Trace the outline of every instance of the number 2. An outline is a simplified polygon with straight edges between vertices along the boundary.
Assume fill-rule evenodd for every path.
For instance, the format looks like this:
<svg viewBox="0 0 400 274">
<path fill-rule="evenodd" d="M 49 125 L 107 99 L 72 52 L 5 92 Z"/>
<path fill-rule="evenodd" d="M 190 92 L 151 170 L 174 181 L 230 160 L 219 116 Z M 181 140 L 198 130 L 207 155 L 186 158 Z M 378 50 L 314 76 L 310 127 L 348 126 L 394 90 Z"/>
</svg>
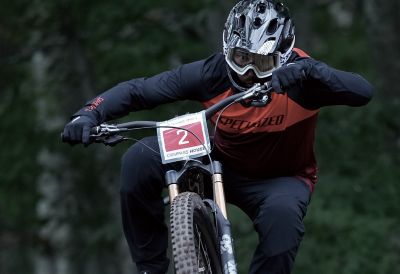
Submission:
<svg viewBox="0 0 400 274">
<path fill-rule="evenodd" d="M 177 135 L 180 135 L 180 133 L 183 133 L 183 135 L 179 142 L 177 143 L 180 145 L 190 144 L 189 143 L 189 141 L 185 140 L 187 138 L 188 132 L 185 130 L 177 130 Z"/>
</svg>

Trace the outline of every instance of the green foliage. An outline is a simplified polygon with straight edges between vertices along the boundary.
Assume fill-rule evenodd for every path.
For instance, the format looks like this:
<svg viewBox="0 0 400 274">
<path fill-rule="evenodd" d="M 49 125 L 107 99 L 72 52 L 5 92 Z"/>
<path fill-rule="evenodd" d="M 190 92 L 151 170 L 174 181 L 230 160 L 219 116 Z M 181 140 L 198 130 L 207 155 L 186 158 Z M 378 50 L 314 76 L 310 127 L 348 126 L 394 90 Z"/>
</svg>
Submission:
<svg viewBox="0 0 400 274">
<path fill-rule="evenodd" d="M 59 134 L 71 115 L 88 99 L 119 82 L 136 77 L 149 76 L 184 63 L 206 57 L 212 52 L 210 40 L 219 41 L 224 19 L 234 1 L 203 0 L 199 1 L 168 0 L 138 1 L 51 1 L 47 0 L 33 1 L 2 1 L 0 12 L 0 86 L 2 98 L 0 102 L 0 142 L 2 146 L 0 163 L 0 273 L 33 273 L 35 256 L 44 254 L 55 258 L 61 253 L 71 261 L 71 273 L 103 273 L 122 273 L 122 263 L 119 255 L 121 231 L 117 213 L 119 157 L 130 144 L 125 144 L 113 149 L 92 146 L 86 149 L 59 144 Z M 391 70 L 399 69 L 381 48 L 389 49 L 388 40 L 395 45 L 394 36 L 378 40 L 387 47 L 378 47 L 368 27 L 370 22 L 366 12 L 370 1 L 316 1 L 312 2 L 287 1 L 294 16 L 299 33 L 307 33 L 308 37 L 299 37 L 299 46 L 316 58 L 338 68 L 359 73 L 378 85 L 375 99 L 365 108 L 333 107 L 321 110 L 317 135 L 316 150 L 320 165 L 320 178 L 306 218 L 307 232 L 299 253 L 295 268 L 296 273 L 400 273 L 398 262 L 400 258 L 399 203 L 400 188 L 398 180 L 400 174 L 399 133 L 400 128 L 398 88 L 388 81 L 384 72 L 377 71 L 372 56 L 384 56 Z M 246 273 L 258 239 L 249 219 L 233 206 L 230 210 L 240 273 Z M 154 119 L 168 118 L 193 109 L 192 105 L 183 102 L 137 113 L 130 117 Z M 42 236 L 38 230 L 52 223 L 61 226 L 67 225 L 72 237 L 60 244 Z M 39 201 L 44 198 L 43 188 L 55 189 L 50 205 L 55 215 L 39 215 Z M 210 24 L 211 16 L 219 19 L 220 25 Z M 17 255 L 20 260 L 14 264 L 11 258 Z M 395 6 L 392 0 L 385 4 Z M 88 268 L 89 264 L 98 268 Z"/>
<path fill-rule="evenodd" d="M 400 270 L 398 264 L 399 245 L 398 238 L 397 219 L 388 217 L 381 217 L 372 213 L 362 214 L 351 209 L 351 206 L 344 204 L 337 205 L 334 207 L 325 207 L 320 198 L 315 198 L 311 207 L 310 211 L 306 224 L 309 232 L 303 244 L 298 260 L 295 273 L 374 273 L 396 273 Z"/>
<path fill-rule="evenodd" d="M 16 273 L 22 273 L 23 267 L 29 266 L 31 262 L 25 251 L 27 246 L 35 242 L 36 234 L 36 230 L 38 223 L 35 215 L 35 210 L 38 197 L 35 183 L 39 173 L 35 155 L 37 155 L 39 148 L 36 139 L 38 133 L 35 127 L 34 115 L 35 111 L 31 104 L 31 96 L 25 87 L 19 87 L 11 91 L 4 91 L 2 94 L 2 100 L 0 103 L 0 116 L 3 117 L 0 126 L 0 142 L 1 146 L 0 169 L 0 239 L 3 250 L 7 250 L 9 256 L 17 256 L 21 254 L 20 261 L 10 260 L 0 258 L 1 265 L 0 270 L 4 267 L 12 270 Z"/>
</svg>

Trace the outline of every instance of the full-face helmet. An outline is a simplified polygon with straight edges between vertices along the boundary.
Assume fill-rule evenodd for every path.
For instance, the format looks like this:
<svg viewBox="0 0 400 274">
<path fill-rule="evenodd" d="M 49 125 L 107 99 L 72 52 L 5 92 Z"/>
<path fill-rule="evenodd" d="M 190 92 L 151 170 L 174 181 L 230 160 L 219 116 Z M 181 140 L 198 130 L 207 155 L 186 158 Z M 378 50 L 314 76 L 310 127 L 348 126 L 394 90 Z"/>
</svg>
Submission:
<svg viewBox="0 0 400 274">
<path fill-rule="evenodd" d="M 295 41 L 295 28 L 290 16 L 288 8 L 280 2 L 272 0 L 243 0 L 234 6 L 229 15 L 223 33 L 223 50 L 228 67 L 239 75 L 243 75 L 250 70 L 253 70 L 256 76 L 261 79 L 271 76 L 272 72 L 287 62 L 291 54 Z"/>
</svg>

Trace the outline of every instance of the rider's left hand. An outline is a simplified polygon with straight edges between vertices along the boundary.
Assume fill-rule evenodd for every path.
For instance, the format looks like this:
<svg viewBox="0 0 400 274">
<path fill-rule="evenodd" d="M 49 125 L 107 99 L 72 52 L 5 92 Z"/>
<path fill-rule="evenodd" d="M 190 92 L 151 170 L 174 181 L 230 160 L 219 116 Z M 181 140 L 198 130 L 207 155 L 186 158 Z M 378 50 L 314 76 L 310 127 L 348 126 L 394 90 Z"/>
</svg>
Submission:
<svg viewBox="0 0 400 274">
<path fill-rule="evenodd" d="M 301 85 L 303 80 L 307 79 L 309 71 L 310 64 L 305 60 L 301 60 L 294 63 L 288 63 L 276 70 L 272 73 L 272 77 L 271 84 L 275 92 L 282 93 L 295 86 Z"/>
</svg>

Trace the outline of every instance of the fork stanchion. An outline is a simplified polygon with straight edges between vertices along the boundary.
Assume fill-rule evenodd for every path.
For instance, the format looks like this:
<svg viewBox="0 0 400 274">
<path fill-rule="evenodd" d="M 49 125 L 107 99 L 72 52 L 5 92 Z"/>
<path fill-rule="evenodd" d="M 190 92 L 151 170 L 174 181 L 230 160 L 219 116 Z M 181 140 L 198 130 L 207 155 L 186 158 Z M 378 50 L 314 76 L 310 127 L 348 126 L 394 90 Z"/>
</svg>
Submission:
<svg viewBox="0 0 400 274">
<path fill-rule="evenodd" d="M 225 197 L 224 192 L 222 179 L 222 175 L 220 174 L 215 174 L 212 176 L 213 184 L 214 199 L 220 210 L 223 215 L 227 220 L 227 214 Z"/>
</svg>

